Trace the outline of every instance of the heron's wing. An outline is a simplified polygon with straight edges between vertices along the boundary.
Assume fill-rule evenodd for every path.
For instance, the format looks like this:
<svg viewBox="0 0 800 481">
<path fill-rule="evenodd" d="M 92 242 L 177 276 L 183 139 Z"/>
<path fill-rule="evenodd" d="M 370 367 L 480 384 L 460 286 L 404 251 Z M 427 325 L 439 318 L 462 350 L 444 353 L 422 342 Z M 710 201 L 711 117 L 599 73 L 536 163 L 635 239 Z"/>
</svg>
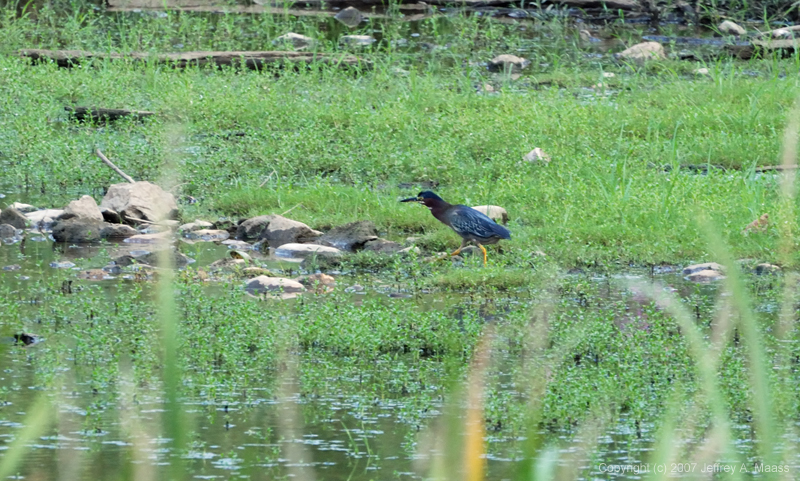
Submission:
<svg viewBox="0 0 800 481">
<path fill-rule="evenodd" d="M 496 236 L 505 239 L 510 239 L 510 231 L 504 227 L 498 224 L 490 218 L 482 213 L 468 206 L 458 205 L 452 212 L 450 220 L 453 230 L 461 236 L 471 235 L 480 238 L 490 238 Z"/>
</svg>

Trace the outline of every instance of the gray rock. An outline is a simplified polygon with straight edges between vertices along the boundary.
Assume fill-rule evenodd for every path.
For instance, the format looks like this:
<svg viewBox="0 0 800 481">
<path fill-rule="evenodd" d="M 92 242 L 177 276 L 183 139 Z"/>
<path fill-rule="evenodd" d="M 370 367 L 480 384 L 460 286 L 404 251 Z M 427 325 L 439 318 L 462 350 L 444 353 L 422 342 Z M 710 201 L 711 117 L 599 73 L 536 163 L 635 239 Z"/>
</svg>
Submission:
<svg viewBox="0 0 800 481">
<path fill-rule="evenodd" d="M 19 202 L 13 202 L 9 207 L 15 209 L 24 214 L 38 210 L 33 205 L 21 203 Z"/>
<path fill-rule="evenodd" d="M 52 236 L 57 242 L 80 243 L 99 242 L 102 238 L 101 233 L 106 224 L 102 221 L 93 219 L 73 217 L 68 219 L 59 220 L 52 226 Z"/>
<path fill-rule="evenodd" d="M 100 234 L 103 239 L 123 239 L 138 235 L 138 231 L 128 225 L 120 224 L 113 224 L 105 222 Z"/>
<path fill-rule="evenodd" d="M 202 220 L 196 220 L 193 222 L 184 224 L 179 227 L 178 230 L 184 232 L 190 232 L 205 229 L 210 229 L 214 227 L 213 223 Z"/>
<path fill-rule="evenodd" d="M 299 282 L 290 279 L 284 278 L 265 276 L 259 276 L 250 280 L 246 283 L 245 290 L 251 294 L 274 293 L 298 293 L 306 290 L 304 286 Z"/>
<path fill-rule="evenodd" d="M 368 241 L 364 244 L 363 251 L 375 252 L 381 254 L 394 254 L 403 250 L 403 245 L 389 240 L 379 238 L 377 239 Z"/>
<path fill-rule="evenodd" d="M 276 248 L 275 255 L 281 257 L 303 259 L 311 256 L 328 257 L 338 257 L 342 255 L 342 252 L 337 248 L 322 245 L 312 244 L 308 244 L 288 243 Z"/>
<path fill-rule="evenodd" d="M 71 201 L 59 218 L 62 219 L 67 219 L 76 217 L 79 218 L 92 219 L 100 221 L 105 220 L 95 200 L 91 196 L 85 195 L 78 200 Z"/>
<path fill-rule="evenodd" d="M 367 242 L 378 239 L 377 229 L 372 221 L 357 221 L 334 228 L 328 232 L 317 241 L 321 244 L 328 245 L 343 250 L 354 252 L 362 249 Z"/>
<path fill-rule="evenodd" d="M 276 248 L 285 244 L 296 243 L 303 244 L 301 243 L 315 242 L 323 233 L 310 228 L 306 224 L 277 215 L 275 215 L 266 227 L 260 238 L 267 241 L 272 248 Z"/>
<path fill-rule="evenodd" d="M 100 208 L 101 214 L 104 220 L 109 223 L 114 224 L 118 224 L 122 223 L 122 219 L 119 213 L 113 210 L 106 208 Z"/>
<path fill-rule="evenodd" d="M 17 235 L 18 230 L 13 226 L 9 224 L 0 224 L 0 239 L 15 238 Z"/>
<path fill-rule="evenodd" d="M 186 237 L 193 240 L 202 241 L 221 241 L 225 240 L 229 238 L 229 233 L 224 230 L 202 229 L 200 230 L 196 230 L 187 234 L 186 233 Z"/>
<path fill-rule="evenodd" d="M 307 48 L 314 45 L 315 41 L 313 38 L 303 35 L 291 32 L 288 33 L 276 38 L 272 43 L 276 45 L 282 45 L 291 44 L 292 47 L 299 50 Z"/>
<path fill-rule="evenodd" d="M 18 229 L 24 229 L 27 224 L 27 218 L 20 212 L 13 208 L 8 208 L 1 211 L 0 214 L 0 224 L 8 224 Z"/>
<path fill-rule="evenodd" d="M 367 46 L 371 44 L 377 40 L 371 36 L 363 35 L 347 35 L 340 37 L 339 42 L 347 45 L 360 46 Z"/>
<path fill-rule="evenodd" d="M 491 205 L 486 205 L 482 206 L 477 206 L 472 208 L 477 210 L 490 218 L 496 222 L 505 225 L 508 221 L 508 215 L 507 211 L 503 208 L 499 206 Z"/>
<path fill-rule="evenodd" d="M 168 259 L 172 267 L 180 268 L 196 261 L 195 260 L 174 249 L 170 249 L 167 253 Z M 153 266 L 159 266 L 160 262 L 160 256 L 164 254 L 158 252 L 151 252 L 135 258 L 136 262 L 147 264 Z"/>
<path fill-rule="evenodd" d="M 690 281 L 697 282 L 710 282 L 723 279 L 726 277 L 719 271 L 710 269 L 690 273 L 687 277 Z"/>
<path fill-rule="evenodd" d="M 125 239 L 125 243 L 136 244 L 150 244 L 169 243 L 173 242 L 172 233 L 169 231 L 162 231 L 164 232 L 159 232 L 147 234 L 138 234 Z"/>
<path fill-rule="evenodd" d="M 616 58 L 633 61 L 640 64 L 652 60 L 661 60 L 666 58 L 666 54 L 662 45 L 657 42 L 644 42 L 635 45 L 615 55 Z"/>
<path fill-rule="evenodd" d="M 495 56 L 487 65 L 487 66 L 490 71 L 495 72 L 504 72 L 508 73 L 515 72 L 519 72 L 530 64 L 529 60 L 514 55 L 506 54 Z"/>
<path fill-rule="evenodd" d="M 776 274 L 780 272 L 781 268 L 777 265 L 766 263 L 759 263 L 755 268 L 755 272 L 757 275 Z"/>
<path fill-rule="evenodd" d="M 335 15 L 334 18 L 349 28 L 353 28 L 358 26 L 364 19 L 364 17 L 361 12 L 357 9 L 351 6 L 346 8 Z"/>
<path fill-rule="evenodd" d="M 259 239 L 266 228 L 269 224 L 276 216 L 274 215 L 263 215 L 247 219 L 238 226 L 236 233 L 237 239 L 248 241 L 249 240 L 255 240 Z"/>
<path fill-rule="evenodd" d="M 721 22 L 718 28 L 719 32 L 724 35 L 733 35 L 738 36 L 746 34 L 746 30 L 742 27 L 734 22 L 727 20 Z"/>
<path fill-rule="evenodd" d="M 25 214 L 25 216 L 31 223 L 32 227 L 39 228 L 41 227 L 44 230 L 49 230 L 58 217 L 64 212 L 60 209 L 46 209 Z"/>
<path fill-rule="evenodd" d="M 178 207 L 173 195 L 165 191 L 160 187 L 145 180 L 133 183 L 112 184 L 101 203 L 100 207 L 113 210 L 119 213 L 125 222 L 131 224 L 138 222 L 132 219 L 139 219 L 152 222 L 176 218 L 178 211 Z"/>
<path fill-rule="evenodd" d="M 708 262 L 710 263 L 705 263 L 690 265 L 683 269 L 682 273 L 687 276 L 697 272 L 700 272 L 706 270 L 711 270 L 716 271 L 719 273 L 724 273 L 724 266 L 714 262 Z"/>
<path fill-rule="evenodd" d="M 71 218 L 59 220 L 53 225 L 52 234 L 54 239 L 59 242 L 80 243 L 96 242 L 102 239 L 119 239 L 128 238 L 137 235 L 137 231 L 129 226 L 118 224 L 111 224 L 94 219 L 79 217 L 71 217 Z"/>
<path fill-rule="evenodd" d="M 536 163 L 540 162 L 545 164 L 549 163 L 551 159 L 549 155 L 541 148 L 537 147 L 532 150 L 526 154 L 523 158 L 524 161 L 531 163 Z"/>
</svg>

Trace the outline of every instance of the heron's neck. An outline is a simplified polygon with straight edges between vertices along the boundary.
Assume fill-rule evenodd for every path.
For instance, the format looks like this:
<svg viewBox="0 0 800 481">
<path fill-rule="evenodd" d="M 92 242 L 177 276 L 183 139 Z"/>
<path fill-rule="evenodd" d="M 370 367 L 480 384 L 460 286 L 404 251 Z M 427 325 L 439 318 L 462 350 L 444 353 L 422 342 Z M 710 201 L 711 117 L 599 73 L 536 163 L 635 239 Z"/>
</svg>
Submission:
<svg viewBox="0 0 800 481">
<path fill-rule="evenodd" d="M 447 211 L 452 205 L 444 201 L 436 201 L 428 205 L 427 203 L 426 205 L 430 210 L 434 217 L 441 221 L 446 223 L 445 220 L 445 215 Z"/>
</svg>

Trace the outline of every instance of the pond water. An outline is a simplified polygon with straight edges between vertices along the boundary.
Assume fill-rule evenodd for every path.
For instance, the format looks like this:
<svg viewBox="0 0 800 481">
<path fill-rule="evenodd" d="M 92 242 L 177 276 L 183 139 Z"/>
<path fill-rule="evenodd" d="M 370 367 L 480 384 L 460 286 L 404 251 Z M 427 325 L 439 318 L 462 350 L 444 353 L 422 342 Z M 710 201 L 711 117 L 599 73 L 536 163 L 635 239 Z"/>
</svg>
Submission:
<svg viewBox="0 0 800 481">
<path fill-rule="evenodd" d="M 367 365 L 355 358 L 313 350 L 296 352 L 286 359 L 300 375 L 300 379 L 275 373 L 273 383 L 249 386 L 244 392 L 219 392 L 225 386 L 205 385 L 194 379 L 190 391 L 199 394 L 185 396 L 180 401 L 193 426 L 189 450 L 175 454 L 160 433 L 166 412 L 163 392 L 159 385 L 136 385 L 121 359 L 119 379 L 102 385 L 92 380 L 91 369 L 68 362 L 58 368 L 60 380 L 49 395 L 59 410 L 54 429 L 31 443 L 20 479 L 147 479 L 170 463 L 182 462 L 193 479 L 273 479 L 292 472 L 300 479 L 423 479 L 430 453 L 445 448 L 434 446 L 426 455 L 418 452 L 426 431 L 445 411 L 442 385 L 431 385 L 400 396 L 370 394 L 347 386 L 393 382 L 391 378 L 407 376 L 409 365 L 400 356 Z M 25 287 L 54 276 L 73 280 L 72 289 L 79 293 L 84 286 L 99 286 L 110 300 L 138 283 L 120 276 L 100 281 L 80 279 L 78 273 L 87 268 L 102 268 L 124 245 L 74 246 L 58 245 L 46 238 L 21 244 L 0 245 L 0 266 L 19 266 L 0 272 L 0 284 L 6 296 L 18 297 L 27 307 L 22 311 L 31 334 L 37 334 L 35 320 L 41 315 L 35 294 Z M 562 466 L 578 463 L 581 479 L 603 478 L 639 479 L 640 473 L 607 473 L 599 466 L 646 463 L 655 435 L 649 423 L 633 424 L 624 416 L 597 435 L 594 458 L 576 457 L 575 430 L 542 431 L 558 445 Z M 35 371 L 42 368 L 39 351 L 55 340 L 45 338 L 29 346 L 14 345 L 12 333 L 0 322 L 0 334 L 5 337 L 0 349 L 0 391 L 3 404 L 0 408 L 0 438 L 9 441 L 21 430 L 27 409 L 44 387 Z M 646 300 L 630 300 L 620 282 L 630 278 L 667 285 L 685 298 L 700 296 L 705 309 L 714 302 L 716 286 L 691 284 L 669 267 L 651 274 L 638 269 L 622 276 L 571 275 L 598 285 L 605 298 L 626 300 L 633 312 L 647 304 Z M 501 431 L 488 433 L 488 479 L 512 479 L 523 436 Z M 404 298 L 392 298 L 391 302 L 416 304 L 420 310 L 450 310 L 456 313 L 480 308 L 456 294 L 433 293 Z M 203 269 L 211 262 L 226 255 L 227 247 L 208 242 L 182 245 L 181 249 L 196 259 L 192 269 Z M 501 352 L 497 376 L 511 379 L 515 358 Z M 367 294 L 350 294 L 351 302 L 358 303 L 365 297 L 389 298 L 384 287 L 367 286 Z M 339 290 L 365 279 L 345 275 L 337 278 Z M 510 381 L 500 387 L 512 396 L 519 395 L 519 386 Z M 486 318 L 493 323 L 504 323 L 503 308 Z M 264 264 L 277 271 L 287 266 L 273 258 Z M 509 293 L 506 300 L 518 304 L 527 294 Z M 65 262 L 77 264 L 70 269 L 50 267 Z M 424 368 L 438 372 L 444 368 L 433 362 Z M 575 299 L 576 304 L 593 304 L 595 299 Z M 212 281 L 207 288 L 212 297 L 217 288 Z M 750 446 L 742 445 L 743 453 L 749 453 Z"/>
</svg>

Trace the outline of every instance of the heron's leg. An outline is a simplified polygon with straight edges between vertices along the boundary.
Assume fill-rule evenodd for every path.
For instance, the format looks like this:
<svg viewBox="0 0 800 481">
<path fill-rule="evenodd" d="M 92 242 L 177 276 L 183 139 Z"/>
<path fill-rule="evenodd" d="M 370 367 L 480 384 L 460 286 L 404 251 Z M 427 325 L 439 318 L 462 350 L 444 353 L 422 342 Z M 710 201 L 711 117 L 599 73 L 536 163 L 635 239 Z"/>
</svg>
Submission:
<svg viewBox="0 0 800 481">
<path fill-rule="evenodd" d="M 487 252 L 484 246 L 479 243 L 476 243 L 478 247 L 482 250 L 484 258 L 484 266 L 488 265 L 487 264 Z"/>
<path fill-rule="evenodd" d="M 464 240 L 463 238 L 460 246 L 457 250 L 450 254 L 451 257 L 454 256 L 458 255 L 467 244 L 469 242 L 465 239 Z"/>
</svg>

